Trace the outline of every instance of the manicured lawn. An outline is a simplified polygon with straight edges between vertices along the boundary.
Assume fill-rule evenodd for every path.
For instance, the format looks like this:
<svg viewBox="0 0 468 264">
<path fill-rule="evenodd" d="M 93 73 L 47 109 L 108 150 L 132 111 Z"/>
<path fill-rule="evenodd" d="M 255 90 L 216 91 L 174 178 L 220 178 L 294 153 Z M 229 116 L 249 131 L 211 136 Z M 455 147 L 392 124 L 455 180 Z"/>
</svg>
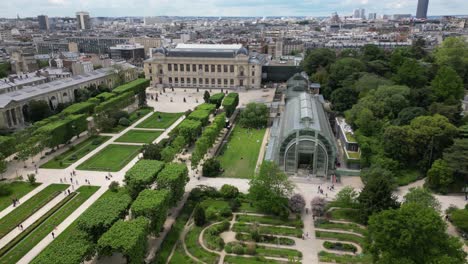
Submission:
<svg viewBox="0 0 468 264">
<path fill-rule="evenodd" d="M 162 134 L 162 131 L 157 131 L 137 130 L 130 130 L 114 141 L 118 142 L 137 143 L 151 143 L 158 137 Z"/>
<path fill-rule="evenodd" d="M 172 113 L 156 112 L 153 114 L 138 125 L 137 128 L 154 128 L 165 129 L 171 126 L 177 119 L 181 117 L 184 113 Z M 160 115 L 161 119 L 158 119 Z"/>
<path fill-rule="evenodd" d="M 260 240 L 257 242 L 264 243 L 278 245 L 284 245 L 291 246 L 295 245 L 295 241 L 293 239 L 284 237 L 279 237 L 268 235 L 260 235 Z M 250 234 L 246 233 L 236 233 L 236 239 L 240 241 L 248 241 L 253 242 L 254 240 L 252 239 Z"/>
<path fill-rule="evenodd" d="M 249 257 L 235 256 L 226 256 L 224 259 L 224 263 L 233 264 L 268 264 L 285 263 L 283 262 L 277 261 L 263 258 L 261 257 L 253 257 L 247 258 Z"/>
<path fill-rule="evenodd" d="M 224 170 L 222 177 L 237 178 L 250 178 L 255 174 L 255 169 L 264 135 L 265 133 L 265 129 L 246 129 L 236 125 L 231 135 L 227 144 L 223 148 L 222 155 L 219 156 L 221 166 Z"/>
<path fill-rule="evenodd" d="M 351 234 L 334 232 L 330 231 L 331 232 L 319 231 L 315 231 L 317 239 L 318 238 L 325 238 L 335 240 L 353 242 L 363 246 L 364 244 L 364 238 L 356 235 Z"/>
<path fill-rule="evenodd" d="M 196 264 L 199 263 L 189 257 L 185 252 L 181 243 L 178 243 L 173 255 L 172 256 L 170 261 L 168 262 L 171 264 Z"/>
<path fill-rule="evenodd" d="M 113 172 L 119 171 L 139 153 L 141 146 L 110 144 L 90 158 L 81 164 L 76 168 L 79 170 L 110 171 Z"/>
<path fill-rule="evenodd" d="M 62 191 L 66 189 L 69 185 L 65 184 L 51 184 L 41 191 L 29 199 L 25 202 L 21 204 L 15 209 L 4 217 L 0 219 L 0 238 L 4 237 L 8 233 L 41 208 L 58 195 L 60 195 Z"/>
<path fill-rule="evenodd" d="M 343 255 L 325 252 L 326 251 L 320 251 L 319 254 L 319 259 L 321 262 L 334 263 L 347 263 L 345 264 L 360 263 L 364 264 L 368 263 L 372 263 L 372 259 L 370 255 L 359 255 L 355 256 L 351 255 Z"/>
<path fill-rule="evenodd" d="M 35 183 L 37 184 L 31 185 L 30 183 L 19 181 L 15 182 L 8 183 L 12 191 L 10 195 L 6 196 L 1 196 L 0 199 L 0 211 L 1 211 L 6 208 L 12 204 L 12 199 L 15 198 L 20 199 L 22 197 L 40 185 L 40 183 Z"/>
<path fill-rule="evenodd" d="M 144 107 L 146 108 L 141 108 L 131 113 L 129 117 L 130 125 L 134 124 L 136 122 L 146 115 L 154 110 L 153 108 L 149 107 Z M 128 127 L 126 126 L 116 125 L 118 126 L 114 127 L 111 131 L 105 131 L 107 132 L 114 133 L 118 133 Z"/>
<path fill-rule="evenodd" d="M 291 257 L 302 258 L 302 253 L 299 251 L 293 249 L 277 248 L 273 247 L 257 246 L 256 252 L 259 255 L 271 257 L 276 257 L 287 258 Z"/>
<path fill-rule="evenodd" d="M 106 136 L 94 136 L 96 137 L 91 137 L 82 142 L 75 146 L 71 146 L 67 151 L 59 155 L 53 159 L 44 164 L 40 166 L 41 168 L 58 169 L 62 169 L 66 168 L 92 151 L 111 138 L 112 137 Z"/>
<path fill-rule="evenodd" d="M 185 238 L 185 242 L 188 250 L 192 255 L 204 262 L 208 264 L 213 264 L 218 263 L 219 255 L 209 252 L 204 250 L 199 243 L 198 239 L 200 234 L 204 227 L 200 227 L 193 225 L 190 230 L 187 234 Z"/>
<path fill-rule="evenodd" d="M 353 232 L 358 233 L 364 235 L 367 233 L 366 229 L 363 228 L 356 224 L 352 223 L 343 223 L 325 222 L 327 223 L 322 223 L 314 225 L 316 226 L 314 227 L 324 229 L 339 230 L 344 230 Z"/>
<path fill-rule="evenodd" d="M 258 209 L 249 203 L 245 202 L 242 202 L 240 207 L 238 211 L 240 212 L 247 213 L 262 213 L 261 210 Z"/>
<path fill-rule="evenodd" d="M 263 234 L 278 235 L 297 237 L 301 237 L 302 233 L 302 229 L 292 228 L 281 227 L 271 226 L 259 226 L 259 233 Z M 239 223 L 235 223 L 232 229 L 232 231 L 236 232 L 240 232 L 249 233 L 251 229 L 251 224 Z"/>
<path fill-rule="evenodd" d="M 26 235 L 17 237 L 8 245 L 12 245 L 11 249 L 4 255 L 0 259 L 0 263 L 15 263 L 20 260 L 23 256 L 39 243 L 42 239 L 51 233 L 54 229 L 57 226 L 62 222 L 91 196 L 99 189 L 99 187 L 93 186 L 83 186 L 76 190 L 77 194 L 68 201 L 64 199 L 64 202 L 59 204 L 50 211 L 50 214 L 45 215 L 39 219 L 32 225 L 21 233 Z"/>
<path fill-rule="evenodd" d="M 358 212 L 356 209 L 346 208 L 340 208 L 331 211 L 331 218 L 335 220 L 345 220 L 353 222 L 359 222 L 359 217 Z"/>
<path fill-rule="evenodd" d="M 283 220 L 277 217 L 271 216 L 265 216 L 245 215 L 237 215 L 236 217 L 236 221 L 239 222 L 245 222 L 254 223 L 256 222 L 262 224 L 279 225 L 290 226 L 294 227 L 299 226 L 302 224 L 301 220 Z"/>
</svg>

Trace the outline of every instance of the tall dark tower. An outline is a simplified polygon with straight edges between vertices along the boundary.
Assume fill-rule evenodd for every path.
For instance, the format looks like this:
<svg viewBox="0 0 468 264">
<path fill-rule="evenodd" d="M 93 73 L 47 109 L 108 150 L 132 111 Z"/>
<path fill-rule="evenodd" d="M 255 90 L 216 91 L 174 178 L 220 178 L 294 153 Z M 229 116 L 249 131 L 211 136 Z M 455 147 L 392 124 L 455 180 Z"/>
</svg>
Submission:
<svg viewBox="0 0 468 264">
<path fill-rule="evenodd" d="M 427 12 L 428 8 L 429 0 L 418 0 L 418 4 L 417 9 L 416 18 L 421 19 L 426 19 L 427 17 Z"/>
</svg>

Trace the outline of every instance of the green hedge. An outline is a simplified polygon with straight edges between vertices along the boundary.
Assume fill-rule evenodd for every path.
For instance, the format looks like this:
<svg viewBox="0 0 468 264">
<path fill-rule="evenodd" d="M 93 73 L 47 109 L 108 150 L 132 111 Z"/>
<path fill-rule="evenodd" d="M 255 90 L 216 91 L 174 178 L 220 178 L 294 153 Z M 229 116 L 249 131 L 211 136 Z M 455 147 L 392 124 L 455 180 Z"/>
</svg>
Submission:
<svg viewBox="0 0 468 264">
<path fill-rule="evenodd" d="M 121 94 L 129 92 L 133 92 L 133 94 L 137 94 L 140 92 L 145 90 L 150 84 L 150 80 L 144 79 L 145 78 L 140 78 L 133 81 L 117 87 L 112 90 L 113 93 Z"/>
<path fill-rule="evenodd" d="M 136 219 L 128 221 L 119 220 L 105 233 L 102 236 L 97 243 L 97 247 L 99 255 L 111 256 L 113 253 L 118 252 L 123 254 L 127 259 L 128 263 L 144 263 L 145 253 L 146 255 L 148 230 L 149 220 L 143 217 L 140 217 Z"/>
<path fill-rule="evenodd" d="M 74 136 L 79 134 L 87 129 L 87 124 L 86 115 L 83 114 L 79 115 L 72 115 L 68 116 L 61 120 L 55 121 L 45 125 L 37 129 L 35 133 L 37 135 L 42 135 L 46 136 L 47 140 L 45 143 L 49 147 L 54 147 L 65 143 L 69 140 Z"/>
<path fill-rule="evenodd" d="M 170 145 L 166 146 L 161 152 L 161 157 L 163 161 L 167 162 L 171 162 L 174 158 L 175 155 L 180 152 L 187 143 L 184 137 L 180 135 L 179 135 L 172 141 Z"/>
<path fill-rule="evenodd" d="M 102 101 L 99 99 L 95 97 L 91 98 L 90 98 L 85 102 L 88 102 L 94 104 L 95 106 L 99 105 Z M 113 95 L 115 95 L 114 93 Z"/>
<path fill-rule="evenodd" d="M 196 110 L 189 114 L 190 115 L 186 118 L 193 120 L 199 121 L 201 122 L 203 126 L 205 126 L 207 125 L 209 120 L 210 112 L 206 110 Z"/>
<path fill-rule="evenodd" d="M 100 236 L 104 233 L 119 219 L 124 217 L 132 201 L 131 197 L 125 189 L 121 189 L 117 192 L 112 192 L 106 196 L 96 201 L 92 206 L 79 217 L 77 224 L 79 229 L 87 233 L 89 237 L 92 241 L 97 241 Z"/>
<path fill-rule="evenodd" d="M 202 124 L 200 121 L 189 119 L 185 119 L 170 133 L 173 134 L 179 135 L 181 136 L 185 139 L 187 143 L 191 143 L 194 142 L 201 132 L 202 128 Z"/>
<path fill-rule="evenodd" d="M 8 136 L 0 136 L 0 152 L 6 157 L 14 153 L 15 151 L 15 144 L 16 146 L 15 138 Z"/>
<path fill-rule="evenodd" d="M 115 95 L 117 94 L 108 92 L 104 92 L 99 94 L 94 98 L 96 98 L 100 100 L 100 102 L 103 102 L 109 100 L 111 98 L 117 96 Z"/>
<path fill-rule="evenodd" d="M 133 93 L 134 92 L 126 92 L 128 93 L 124 93 L 112 98 L 107 101 L 103 102 L 97 106 L 96 105 L 95 112 L 97 113 L 105 111 L 118 110 L 127 106 L 135 102 L 135 97 Z"/>
<path fill-rule="evenodd" d="M 71 105 L 63 110 L 64 111 L 60 112 L 66 115 L 81 114 L 91 114 L 94 110 L 95 104 L 94 104 L 90 102 L 79 102 L 81 103 L 76 103 Z"/>
<path fill-rule="evenodd" d="M 217 93 L 212 95 L 211 95 L 209 99 L 209 103 L 211 104 L 215 104 L 217 109 L 218 108 L 221 106 L 221 103 L 225 95 L 224 93 Z"/>
<path fill-rule="evenodd" d="M 211 112 L 209 113 L 213 113 L 216 109 L 216 105 L 214 104 L 204 103 L 200 105 L 195 108 L 197 110 L 205 110 Z"/>
<path fill-rule="evenodd" d="M 150 230 L 153 234 L 157 235 L 161 230 L 164 224 L 169 206 L 169 200 L 171 195 L 170 190 L 164 189 L 158 190 L 154 190 L 146 189 L 141 192 L 131 206 L 131 210 L 134 216 L 134 217 L 138 217 L 143 216 L 151 220 L 150 226 Z"/>
<path fill-rule="evenodd" d="M 239 97 L 238 93 L 229 93 L 224 99 L 222 103 L 224 109 L 226 113 L 226 116 L 229 117 L 232 115 L 239 103 Z"/>
<path fill-rule="evenodd" d="M 186 164 L 172 163 L 167 163 L 164 168 L 159 174 L 156 181 L 157 183 L 158 189 L 167 189 L 171 191 L 170 205 L 175 205 L 177 202 L 183 195 L 185 191 L 185 186 L 188 181 L 188 170 Z"/>
<path fill-rule="evenodd" d="M 127 189 L 128 189 L 130 194 L 134 199 L 141 191 L 146 188 L 153 183 L 156 179 L 157 174 L 161 171 L 165 164 L 161 161 L 155 160 L 140 160 L 131 168 L 126 172 L 124 181 L 125 181 Z"/>
<path fill-rule="evenodd" d="M 196 141 L 195 145 L 195 149 L 192 155 L 191 159 L 193 167 L 197 166 L 199 162 L 207 152 L 208 150 L 214 143 L 221 130 L 224 129 L 226 116 L 225 113 L 223 113 L 217 116 L 216 116 L 212 124 L 204 130 L 200 138 Z"/>
</svg>

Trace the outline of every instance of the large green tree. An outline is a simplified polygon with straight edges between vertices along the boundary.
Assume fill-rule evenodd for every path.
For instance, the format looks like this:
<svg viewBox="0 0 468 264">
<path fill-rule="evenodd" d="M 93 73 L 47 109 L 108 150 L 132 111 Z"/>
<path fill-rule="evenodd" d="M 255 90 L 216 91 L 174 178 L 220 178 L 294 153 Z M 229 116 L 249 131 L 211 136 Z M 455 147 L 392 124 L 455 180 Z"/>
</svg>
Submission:
<svg viewBox="0 0 468 264">
<path fill-rule="evenodd" d="M 441 159 L 434 161 L 434 162 L 429 170 L 428 170 L 425 184 L 430 188 L 440 192 L 445 193 L 448 191 L 448 187 L 453 181 L 453 170 L 448 166 L 447 162 Z"/>
<path fill-rule="evenodd" d="M 337 88 L 342 87 L 344 82 L 346 81 L 358 79 L 359 77 L 358 73 L 365 71 L 365 66 L 363 62 L 358 59 L 352 58 L 343 58 L 338 60 L 330 66 L 330 73 L 329 80 L 330 86 L 333 90 Z"/>
<path fill-rule="evenodd" d="M 402 85 L 406 85 L 410 87 L 418 88 L 419 87 L 423 87 L 427 84 L 428 78 L 428 72 L 425 66 L 422 65 L 419 61 L 412 59 L 407 59 L 398 69 L 396 74 L 394 77 L 395 82 Z"/>
<path fill-rule="evenodd" d="M 462 37 L 448 37 L 443 41 L 441 45 L 437 47 L 434 53 L 435 60 L 438 65 L 443 66 L 449 66 L 453 68 L 464 81 L 466 83 L 468 83 L 468 42 Z"/>
<path fill-rule="evenodd" d="M 349 109 L 357 102 L 358 98 L 358 96 L 356 92 L 351 88 L 341 88 L 334 90 L 331 94 L 331 101 L 333 105 L 333 110 L 339 112 L 343 112 Z"/>
<path fill-rule="evenodd" d="M 43 119 L 52 115 L 52 111 L 50 109 L 49 105 L 46 101 L 40 100 L 33 100 L 29 102 L 28 112 L 28 116 L 29 120 L 28 121 L 34 122 L 39 121 Z"/>
<path fill-rule="evenodd" d="M 463 80 L 460 77 L 455 70 L 448 66 L 442 66 L 438 71 L 434 79 L 432 80 L 431 85 L 435 95 L 439 101 L 444 101 L 448 99 L 453 99 L 460 100 L 463 98 L 464 94 Z"/>
<path fill-rule="evenodd" d="M 240 114 L 240 118 L 239 122 L 241 126 L 249 128 L 259 128 L 266 127 L 268 120 L 268 113 L 269 115 L 268 109 L 264 104 L 260 103 L 249 103 L 246 107 Z"/>
<path fill-rule="evenodd" d="M 282 214 L 286 212 L 288 207 L 288 198 L 291 194 L 293 190 L 293 185 L 285 173 L 281 171 L 279 167 L 274 162 L 264 161 L 261 166 L 259 172 L 250 182 L 249 195 L 251 199 L 258 208 L 268 213 L 278 214 Z"/>
<path fill-rule="evenodd" d="M 410 188 L 408 193 L 404 196 L 404 203 L 402 204 L 415 203 L 421 205 L 425 207 L 431 208 L 437 211 L 440 211 L 441 207 L 441 206 L 438 200 L 432 194 L 427 188 L 418 187 L 416 188 Z"/>
<path fill-rule="evenodd" d="M 455 139 L 454 144 L 445 150 L 443 154 L 443 159 L 452 170 L 454 173 L 454 180 L 460 183 L 464 183 L 468 182 L 468 138 L 463 138 L 461 139 Z"/>
<path fill-rule="evenodd" d="M 434 209 L 415 203 L 402 204 L 404 205 L 399 209 L 386 210 L 370 217 L 369 222 L 367 239 L 368 243 L 368 248 L 372 255 L 375 263 L 380 264 L 400 263 L 413 264 L 460 263 L 465 263 L 466 253 L 462 250 L 462 245 L 458 238 L 450 236 L 446 232 L 446 225 L 438 213 Z"/>
<path fill-rule="evenodd" d="M 304 59 L 303 63 L 303 67 L 306 72 L 311 76 L 313 74 L 321 67 L 326 68 L 332 63 L 336 60 L 336 56 L 335 51 L 332 50 L 327 48 L 317 48 L 319 49 L 314 49 L 309 51 Z"/>
<path fill-rule="evenodd" d="M 392 85 L 393 83 L 392 81 L 371 73 L 363 73 L 359 79 L 354 83 L 354 87 L 357 92 L 359 92 L 359 95 L 361 98 L 365 96 L 369 91 L 377 89 L 379 86 L 388 85 Z"/>
</svg>

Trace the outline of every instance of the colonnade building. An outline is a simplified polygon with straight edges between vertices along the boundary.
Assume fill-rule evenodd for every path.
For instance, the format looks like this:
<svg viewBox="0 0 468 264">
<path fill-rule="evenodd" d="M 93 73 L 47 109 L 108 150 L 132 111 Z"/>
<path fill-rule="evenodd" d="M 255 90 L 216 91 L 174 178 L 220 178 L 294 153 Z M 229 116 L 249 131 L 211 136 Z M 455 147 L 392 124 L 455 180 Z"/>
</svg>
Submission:
<svg viewBox="0 0 468 264">
<path fill-rule="evenodd" d="M 238 44 L 231 45 L 213 44 L 178 44 L 174 49 L 159 48 L 151 50 L 151 58 L 145 61 L 144 66 L 144 70 L 146 78 L 151 80 L 151 86 L 156 87 L 197 88 L 220 88 L 233 89 L 242 88 L 253 89 L 261 87 L 262 73 L 262 67 L 266 62 L 266 56 L 258 53 L 249 53 L 247 49 Z"/>
</svg>

